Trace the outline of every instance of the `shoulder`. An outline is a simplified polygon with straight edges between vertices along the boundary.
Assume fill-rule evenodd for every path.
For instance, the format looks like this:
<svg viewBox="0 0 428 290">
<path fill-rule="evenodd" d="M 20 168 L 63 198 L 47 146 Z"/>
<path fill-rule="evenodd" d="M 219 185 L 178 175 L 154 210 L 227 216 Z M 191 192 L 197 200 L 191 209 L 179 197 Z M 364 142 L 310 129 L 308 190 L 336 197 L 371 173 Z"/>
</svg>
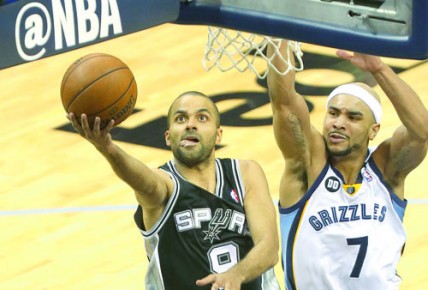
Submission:
<svg viewBox="0 0 428 290">
<path fill-rule="evenodd" d="M 246 160 L 240 159 L 238 160 L 237 160 L 241 174 L 241 175 L 245 181 L 252 183 L 250 182 L 258 180 L 261 177 L 265 178 L 265 175 L 263 170 L 261 166 L 257 161 L 253 160 Z"/>
<path fill-rule="evenodd" d="M 261 170 L 261 167 L 259 163 L 257 161 L 253 160 L 237 159 L 236 161 L 238 162 L 241 169 L 242 170 L 250 170 L 256 168 L 260 168 Z"/>
<path fill-rule="evenodd" d="M 179 181 L 178 180 L 175 176 L 173 172 L 165 169 L 163 168 L 153 168 L 152 170 L 157 174 L 162 181 L 163 184 L 165 184 L 167 191 L 168 198 L 169 197 L 173 191 L 175 187 L 175 183 Z"/>
<path fill-rule="evenodd" d="M 374 162 L 382 174 L 384 174 L 385 169 L 387 162 L 391 155 L 391 139 L 386 139 L 381 143 L 377 146 L 369 148 L 370 152 L 370 157 Z"/>
<path fill-rule="evenodd" d="M 247 172 L 254 170 L 258 168 L 261 168 L 259 164 L 259 163 L 254 160 L 237 159 L 229 158 L 216 158 L 217 162 L 219 162 L 222 166 L 227 168 L 232 167 L 232 168 L 237 167 L 241 173 L 241 174 L 245 174 Z"/>
</svg>

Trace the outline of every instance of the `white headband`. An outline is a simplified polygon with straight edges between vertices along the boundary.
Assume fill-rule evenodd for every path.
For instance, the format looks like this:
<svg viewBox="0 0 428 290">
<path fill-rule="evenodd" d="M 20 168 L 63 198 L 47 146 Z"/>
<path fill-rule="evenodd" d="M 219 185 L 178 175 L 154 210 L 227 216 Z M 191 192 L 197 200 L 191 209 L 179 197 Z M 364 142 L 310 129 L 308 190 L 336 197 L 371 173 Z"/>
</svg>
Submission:
<svg viewBox="0 0 428 290">
<path fill-rule="evenodd" d="M 351 95 L 356 97 L 365 103 L 371 110 L 374 116 L 376 123 L 380 124 L 381 119 L 382 115 L 382 109 L 381 105 L 377 99 L 371 94 L 367 91 L 359 86 L 354 84 L 346 84 L 338 87 L 331 92 L 327 99 L 326 103 L 327 109 L 329 103 L 334 96 L 341 94 Z"/>
</svg>

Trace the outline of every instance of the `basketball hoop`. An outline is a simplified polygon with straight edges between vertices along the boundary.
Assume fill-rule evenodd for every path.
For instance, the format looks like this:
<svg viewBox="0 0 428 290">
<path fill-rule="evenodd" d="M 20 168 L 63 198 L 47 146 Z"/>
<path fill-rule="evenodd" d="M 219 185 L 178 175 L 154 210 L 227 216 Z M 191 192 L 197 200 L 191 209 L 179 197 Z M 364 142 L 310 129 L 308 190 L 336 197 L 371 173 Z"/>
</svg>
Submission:
<svg viewBox="0 0 428 290">
<path fill-rule="evenodd" d="M 205 48 L 203 60 L 203 68 L 208 71 L 217 66 L 223 72 L 236 68 L 239 72 L 243 72 L 249 69 L 255 73 L 258 78 L 262 79 L 266 77 L 269 70 L 273 69 L 279 74 L 284 75 L 291 70 L 299 71 L 303 70 L 303 63 L 302 58 L 303 54 L 300 48 L 300 43 L 295 41 L 289 41 L 288 45 L 291 49 L 292 53 L 288 49 L 286 57 L 282 56 L 279 49 L 282 39 L 256 34 L 216 27 L 208 26 L 208 39 Z M 279 56 L 280 60 L 285 64 L 284 69 L 279 69 L 271 62 L 275 56 Z M 266 55 L 267 45 L 272 44 L 275 49 L 273 54 L 269 59 Z M 267 66 L 266 70 L 260 74 L 257 68 L 259 62 L 267 64 L 262 64 Z M 295 57 L 298 66 L 291 64 L 291 57 Z"/>
</svg>

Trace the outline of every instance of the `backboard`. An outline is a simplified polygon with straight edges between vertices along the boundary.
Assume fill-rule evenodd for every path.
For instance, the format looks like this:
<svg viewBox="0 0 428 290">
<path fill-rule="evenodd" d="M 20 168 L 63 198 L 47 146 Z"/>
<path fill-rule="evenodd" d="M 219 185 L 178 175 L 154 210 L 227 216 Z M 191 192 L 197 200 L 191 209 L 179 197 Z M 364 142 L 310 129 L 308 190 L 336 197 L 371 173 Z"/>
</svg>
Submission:
<svg viewBox="0 0 428 290">
<path fill-rule="evenodd" d="M 426 59 L 428 55 L 428 0 L 278 0 L 194 0 L 181 3 L 181 11 L 176 23 L 187 24 L 205 24 L 278 37 L 309 43 L 390 57 L 414 59 Z"/>
<path fill-rule="evenodd" d="M 413 59 L 428 59 L 428 0 L 155 0 L 9 0 L 2 2 L 10 4 L 0 6 L 0 69 L 39 59 L 121 36 L 165 23 L 205 25 L 221 27 L 309 43 L 390 57 Z"/>
</svg>

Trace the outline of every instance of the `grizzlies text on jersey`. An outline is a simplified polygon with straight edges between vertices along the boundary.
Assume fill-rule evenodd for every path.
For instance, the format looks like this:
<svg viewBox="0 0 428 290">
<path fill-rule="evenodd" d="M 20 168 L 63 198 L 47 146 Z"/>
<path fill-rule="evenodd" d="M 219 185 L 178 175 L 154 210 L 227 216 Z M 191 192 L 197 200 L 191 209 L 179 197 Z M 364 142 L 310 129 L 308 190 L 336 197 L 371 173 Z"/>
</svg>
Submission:
<svg viewBox="0 0 428 290">
<path fill-rule="evenodd" d="M 399 199 L 384 181 L 380 172 L 371 157 L 361 170 L 360 177 L 361 184 L 358 190 L 346 192 L 342 185 L 344 179 L 337 170 L 327 163 L 320 175 L 302 199 L 296 204 L 289 208 L 280 208 L 280 222 L 282 238 L 283 257 L 286 285 L 288 290 L 297 289 L 305 290 L 314 289 L 389 289 L 397 289 L 401 279 L 396 273 L 396 269 L 406 238 L 405 230 L 402 223 L 406 202 Z"/>
</svg>

